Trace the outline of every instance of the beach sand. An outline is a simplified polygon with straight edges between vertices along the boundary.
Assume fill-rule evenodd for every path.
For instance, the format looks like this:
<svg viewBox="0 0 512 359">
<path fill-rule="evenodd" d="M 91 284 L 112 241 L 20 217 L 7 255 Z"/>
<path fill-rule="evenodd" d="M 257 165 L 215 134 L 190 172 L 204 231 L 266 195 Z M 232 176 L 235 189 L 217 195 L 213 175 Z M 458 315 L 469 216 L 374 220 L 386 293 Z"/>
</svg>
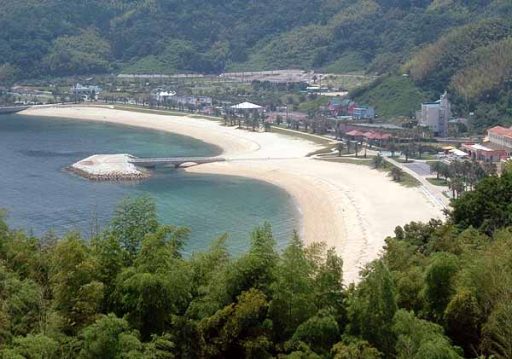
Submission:
<svg viewBox="0 0 512 359">
<path fill-rule="evenodd" d="M 344 163 L 336 163 L 317 160 L 305 156 L 320 147 L 316 144 L 305 140 L 275 133 L 259 133 L 222 126 L 220 122 L 183 116 L 175 116 L 115 110 L 107 107 L 56 107 L 34 108 L 23 111 L 21 115 L 26 115 L 71 118 L 121 124 L 171 132 L 192 137 L 221 147 L 227 161 L 200 165 L 184 169 L 189 172 L 241 176 L 269 182 L 286 190 L 294 199 L 301 217 L 301 228 L 297 229 L 306 245 L 315 242 L 324 242 L 330 247 L 334 247 L 344 260 L 344 278 L 347 283 L 358 281 L 360 269 L 368 262 L 378 257 L 387 236 L 392 235 L 395 227 L 413 221 L 427 221 L 431 218 L 442 218 L 442 208 L 431 200 L 422 187 L 406 188 L 394 182 L 386 175 L 369 167 Z"/>
</svg>

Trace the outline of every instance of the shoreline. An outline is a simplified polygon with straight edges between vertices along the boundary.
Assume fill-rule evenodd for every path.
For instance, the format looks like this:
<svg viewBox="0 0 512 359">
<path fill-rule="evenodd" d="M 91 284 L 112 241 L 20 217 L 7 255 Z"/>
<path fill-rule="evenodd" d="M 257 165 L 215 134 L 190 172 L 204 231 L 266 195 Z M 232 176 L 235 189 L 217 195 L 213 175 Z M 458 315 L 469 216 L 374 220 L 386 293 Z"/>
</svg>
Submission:
<svg viewBox="0 0 512 359">
<path fill-rule="evenodd" d="M 378 256 L 384 244 L 385 237 L 393 234 L 394 227 L 413 221 L 428 221 L 431 217 L 442 218 L 442 209 L 434 203 L 418 188 L 406 188 L 392 181 L 383 174 L 366 167 L 350 164 L 321 161 L 305 156 L 318 149 L 319 145 L 302 138 L 297 138 L 275 133 L 257 133 L 224 126 L 218 121 L 170 115 L 118 110 L 105 107 L 60 107 L 34 108 L 23 111 L 19 114 L 46 117 L 55 117 L 104 122 L 170 132 L 194 138 L 221 148 L 228 161 L 197 165 L 183 170 L 187 172 L 245 177 L 266 182 L 279 187 L 290 194 L 296 204 L 301 226 L 298 230 L 306 246 L 315 242 L 325 242 L 328 248 L 333 246 L 344 261 L 344 279 L 346 283 L 356 282 L 359 277 L 359 271 L 364 265 Z"/>
</svg>

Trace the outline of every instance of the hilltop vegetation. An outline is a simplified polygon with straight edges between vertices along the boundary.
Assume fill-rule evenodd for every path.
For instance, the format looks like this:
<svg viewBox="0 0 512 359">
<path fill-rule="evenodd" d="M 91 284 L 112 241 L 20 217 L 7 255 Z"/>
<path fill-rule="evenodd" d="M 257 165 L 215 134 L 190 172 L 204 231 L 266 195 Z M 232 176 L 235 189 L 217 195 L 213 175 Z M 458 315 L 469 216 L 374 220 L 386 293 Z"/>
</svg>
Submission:
<svg viewBox="0 0 512 359">
<path fill-rule="evenodd" d="M 381 73 L 387 72 L 407 62 L 416 80 L 424 80 L 428 74 L 444 77 L 445 71 L 453 71 L 453 59 L 448 70 L 443 68 L 450 56 L 464 56 L 456 51 L 469 50 L 465 42 L 470 41 L 473 48 L 510 36 L 510 21 L 511 5 L 506 0 L 466 1 L 459 0 L 443 1 L 418 0 L 412 1 L 382 0 L 361 0 L 356 3 L 346 0 L 297 0 L 245 2 L 233 0 L 225 1 L 206 1 L 157 0 L 138 2 L 124 0 L 108 2 L 94 0 L 86 2 L 47 0 L 40 2 L 29 0 L 2 0 L 0 4 L 0 25 L 3 30 L 0 36 L 0 64 L 10 64 L 19 68 L 26 77 L 49 73 L 56 75 L 83 73 L 98 73 L 129 68 L 142 72 L 162 71 L 169 73 L 178 71 L 217 72 L 231 68 L 262 69 L 273 69 L 285 67 L 320 68 L 333 65 L 343 72 L 340 60 L 354 58 L 360 70 Z M 82 67 L 66 66 L 65 61 L 74 61 L 84 54 L 88 55 Z M 436 54 L 444 55 L 435 65 Z"/>
<path fill-rule="evenodd" d="M 159 224 L 154 204 L 149 198 L 129 199 L 120 204 L 110 225 L 87 242 L 74 232 L 58 239 L 51 233 L 39 239 L 11 229 L 0 219 L 0 357 L 5 358 L 284 358 L 324 358 L 351 359 L 405 358 L 410 359 L 479 357 L 508 358 L 512 355 L 512 307 L 510 303 L 512 292 L 512 220 L 510 204 L 512 197 L 512 173 L 507 172 L 501 177 L 488 177 L 455 201 L 447 222 L 412 223 L 395 229 L 395 236 L 387 238 L 383 256 L 363 268 L 359 285 L 343 286 L 342 259 L 320 243 L 305 247 L 296 235 L 282 252 L 277 252 L 270 226 L 264 225 L 251 232 L 249 250 L 239 258 L 232 258 L 225 247 L 227 236 L 216 239 L 208 251 L 184 257 L 182 252 L 189 229 Z"/>
<path fill-rule="evenodd" d="M 412 99 L 433 99 L 447 88 L 452 95 L 456 114 L 465 115 L 475 111 L 481 127 L 499 120 L 505 123 L 512 120 L 510 97 L 510 39 L 512 35 L 512 4 L 507 0 L 368 0 L 295 0 L 245 2 L 237 0 L 217 1 L 150 0 L 137 2 L 125 0 L 110 2 L 94 0 L 85 2 L 54 0 L 1 0 L 0 8 L 0 81 L 7 82 L 22 78 L 118 72 L 149 73 L 199 72 L 216 73 L 228 70 L 265 70 L 290 67 L 341 72 L 357 71 L 388 76 L 384 82 L 359 91 L 362 99 L 372 99 L 383 117 L 391 117 L 409 114 L 413 106 Z M 379 86 L 396 91 L 399 104 L 386 108 L 380 96 Z M 412 95 L 403 97 L 401 83 L 393 78 L 408 72 L 413 82 Z"/>
</svg>

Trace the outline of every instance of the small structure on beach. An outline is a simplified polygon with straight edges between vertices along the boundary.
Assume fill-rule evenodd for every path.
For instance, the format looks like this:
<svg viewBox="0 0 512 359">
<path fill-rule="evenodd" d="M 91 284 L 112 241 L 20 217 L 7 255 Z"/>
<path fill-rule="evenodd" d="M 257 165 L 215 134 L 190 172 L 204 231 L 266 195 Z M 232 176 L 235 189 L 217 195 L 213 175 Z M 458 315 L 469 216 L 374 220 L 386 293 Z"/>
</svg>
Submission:
<svg viewBox="0 0 512 359">
<path fill-rule="evenodd" d="M 230 108 L 237 111 L 262 111 L 263 109 L 263 107 L 253 103 L 247 102 L 242 102 L 242 103 L 235 105 L 231 106 Z"/>
</svg>

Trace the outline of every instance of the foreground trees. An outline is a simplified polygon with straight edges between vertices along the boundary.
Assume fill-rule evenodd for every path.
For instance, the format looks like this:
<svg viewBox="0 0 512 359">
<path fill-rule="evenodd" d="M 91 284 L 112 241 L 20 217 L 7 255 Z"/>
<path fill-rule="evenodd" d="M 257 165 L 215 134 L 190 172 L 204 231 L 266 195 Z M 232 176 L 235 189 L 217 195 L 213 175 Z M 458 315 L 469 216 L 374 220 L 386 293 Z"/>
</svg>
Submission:
<svg viewBox="0 0 512 359">
<path fill-rule="evenodd" d="M 346 287 L 342 283 L 342 261 L 335 251 L 319 243 L 306 247 L 295 235 L 282 252 L 276 251 L 276 243 L 269 225 L 258 227 L 251 233 L 249 251 L 238 258 L 232 258 L 226 248 L 227 236 L 216 239 L 208 251 L 184 258 L 182 252 L 187 240 L 188 229 L 158 223 L 152 200 L 146 198 L 127 200 L 120 205 L 110 227 L 87 242 L 74 232 L 58 240 L 51 234 L 40 240 L 10 229 L 0 220 L 0 357 L 5 358 L 316 358 L 412 358 L 511 357 L 512 317 L 512 239 L 510 199 L 512 195 L 511 174 L 484 180 L 454 203 L 447 224 L 433 219 L 427 224 L 413 223 L 397 228 L 393 237 L 388 237 L 382 258 L 370 263 L 362 270 L 360 283 Z"/>
</svg>

